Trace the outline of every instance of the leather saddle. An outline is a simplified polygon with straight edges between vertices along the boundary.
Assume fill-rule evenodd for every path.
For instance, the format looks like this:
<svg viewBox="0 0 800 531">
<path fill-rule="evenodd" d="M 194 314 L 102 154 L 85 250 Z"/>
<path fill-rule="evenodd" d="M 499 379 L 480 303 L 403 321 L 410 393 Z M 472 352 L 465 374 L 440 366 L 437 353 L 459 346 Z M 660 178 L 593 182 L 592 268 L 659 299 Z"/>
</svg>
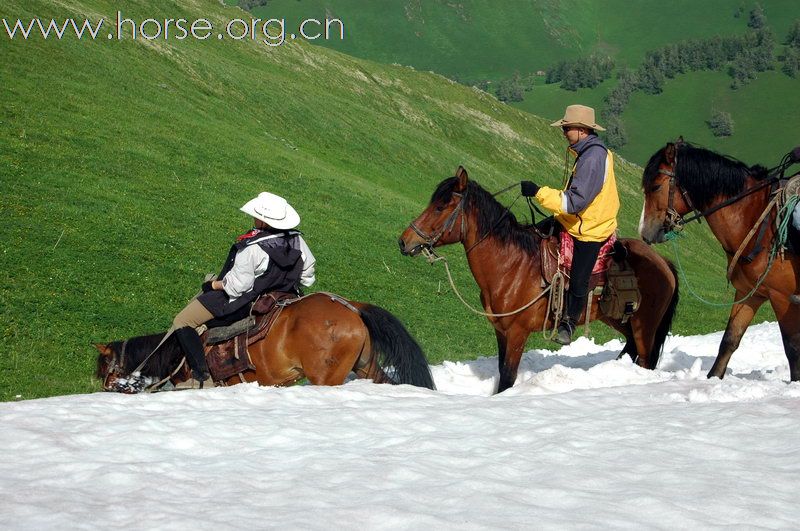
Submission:
<svg viewBox="0 0 800 531">
<path fill-rule="evenodd" d="M 252 306 L 248 317 L 227 326 L 210 328 L 200 336 L 205 345 L 207 363 L 212 377 L 215 382 L 222 382 L 233 376 L 255 368 L 251 361 L 247 347 L 251 344 L 264 338 L 285 305 L 299 297 L 296 293 L 286 292 L 269 292 L 259 297 Z"/>
</svg>

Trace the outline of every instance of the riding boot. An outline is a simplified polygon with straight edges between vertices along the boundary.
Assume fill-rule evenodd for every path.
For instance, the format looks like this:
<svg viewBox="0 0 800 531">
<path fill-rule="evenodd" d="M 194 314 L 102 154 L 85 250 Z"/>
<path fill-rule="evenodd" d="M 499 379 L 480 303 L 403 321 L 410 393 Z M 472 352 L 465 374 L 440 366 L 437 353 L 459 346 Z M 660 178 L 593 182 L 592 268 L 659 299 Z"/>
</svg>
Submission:
<svg viewBox="0 0 800 531">
<path fill-rule="evenodd" d="M 199 336 L 193 328 L 187 326 L 177 330 L 174 332 L 186 357 L 187 362 L 192 371 L 193 378 L 202 384 L 209 378 L 209 373 L 207 364 L 205 358 L 204 348 Z"/>
<path fill-rule="evenodd" d="M 586 303 L 586 297 L 577 297 L 568 291 L 566 303 L 565 314 L 560 323 L 557 330 L 557 335 L 552 339 L 557 343 L 563 345 L 569 345 L 572 340 L 572 336 L 577 326 L 578 321 Z"/>
<path fill-rule="evenodd" d="M 556 336 L 553 339 L 554 342 L 562 345 L 569 345 L 572 340 L 572 335 L 576 327 L 576 322 L 568 316 L 565 316 L 561 321 L 558 327 Z"/>
</svg>

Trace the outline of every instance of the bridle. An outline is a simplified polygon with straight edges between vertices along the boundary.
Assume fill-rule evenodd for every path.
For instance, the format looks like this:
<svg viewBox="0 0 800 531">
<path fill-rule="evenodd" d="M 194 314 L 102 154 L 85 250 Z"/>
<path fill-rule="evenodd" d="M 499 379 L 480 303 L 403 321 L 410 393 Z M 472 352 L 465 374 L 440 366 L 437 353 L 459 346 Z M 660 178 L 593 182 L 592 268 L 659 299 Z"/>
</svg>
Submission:
<svg viewBox="0 0 800 531">
<path fill-rule="evenodd" d="M 452 230 L 456 222 L 457 218 L 461 215 L 461 221 L 459 239 L 461 239 L 466 232 L 466 216 L 462 215 L 467 194 L 466 190 L 464 193 L 454 192 L 451 194 L 459 197 L 459 202 L 449 215 L 440 229 L 429 234 L 421 229 L 412 221 L 409 226 L 418 236 L 423 239 L 423 243 L 417 246 L 430 251 L 444 235 Z"/>
<path fill-rule="evenodd" d="M 701 211 L 694 206 L 687 191 L 678 183 L 676 174 L 678 150 L 678 145 L 676 145 L 675 157 L 669 169 L 659 168 L 658 173 L 670 177 L 668 204 L 662 225 L 664 233 L 679 232 L 683 229 L 685 225 L 693 221 L 700 221 L 711 214 L 777 182 L 779 178 L 774 174 L 774 170 L 770 172 L 770 177 L 755 186 L 744 191 L 708 209 Z M 674 200 L 676 188 L 693 214 L 686 218 L 675 209 Z"/>
<path fill-rule="evenodd" d="M 677 164 L 675 160 L 671 166 L 671 170 L 659 168 L 658 173 L 669 177 L 668 204 L 662 226 L 665 233 L 682 230 L 685 224 L 696 219 L 699 220 L 703 216 L 694 206 L 686 190 L 677 183 L 675 168 Z M 694 214 L 689 220 L 684 219 L 683 215 L 677 212 L 675 208 L 675 192 L 676 188 L 686 204 Z"/>
<path fill-rule="evenodd" d="M 112 358 L 105 368 L 105 374 L 103 380 L 103 390 L 108 388 L 109 379 L 113 376 L 118 378 L 124 362 L 125 353 L 128 341 L 127 339 L 122 342 L 121 348 L 118 353 L 116 349 L 114 349 Z"/>
</svg>

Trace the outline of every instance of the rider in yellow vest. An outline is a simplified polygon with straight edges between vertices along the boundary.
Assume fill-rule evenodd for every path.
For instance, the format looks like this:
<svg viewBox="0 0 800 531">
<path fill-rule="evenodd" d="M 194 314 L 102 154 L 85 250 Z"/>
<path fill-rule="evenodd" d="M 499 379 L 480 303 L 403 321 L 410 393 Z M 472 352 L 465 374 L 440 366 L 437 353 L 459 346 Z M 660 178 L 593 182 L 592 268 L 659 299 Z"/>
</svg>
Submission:
<svg viewBox="0 0 800 531">
<path fill-rule="evenodd" d="M 569 344 L 579 318 L 587 302 L 590 275 L 601 248 L 617 227 L 617 214 L 620 206 L 613 166 L 613 155 L 604 145 L 595 132 L 605 130 L 596 123 L 594 109 L 581 105 L 571 105 L 566 108 L 565 117 L 550 125 L 561 128 L 569 145 L 568 150 L 576 159 L 564 189 L 560 190 L 538 185 L 530 181 L 522 181 L 521 186 L 522 195 L 535 198 L 545 208 L 553 212 L 555 218 L 574 240 L 574 251 L 570 277 L 570 286 L 567 296 L 565 316 L 559 325 L 555 341 L 564 345 Z"/>
</svg>

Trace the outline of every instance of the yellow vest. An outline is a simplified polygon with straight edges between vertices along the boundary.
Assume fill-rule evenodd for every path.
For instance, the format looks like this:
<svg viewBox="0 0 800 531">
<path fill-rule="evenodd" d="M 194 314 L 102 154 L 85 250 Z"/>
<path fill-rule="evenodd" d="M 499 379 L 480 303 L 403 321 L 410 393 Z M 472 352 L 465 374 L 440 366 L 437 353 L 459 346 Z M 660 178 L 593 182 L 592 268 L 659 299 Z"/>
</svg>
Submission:
<svg viewBox="0 0 800 531">
<path fill-rule="evenodd" d="M 557 221 L 576 239 L 582 241 L 603 241 L 613 234 L 617 227 L 617 215 L 620 205 L 613 165 L 613 153 L 607 149 L 606 166 L 606 172 L 603 187 L 596 197 L 588 204 L 584 210 L 576 214 L 569 214 L 563 210 L 563 191 L 547 187 L 541 187 L 536 196 L 537 201 L 545 208 L 553 212 Z M 577 162 L 572 169 L 573 177 Z"/>
</svg>

